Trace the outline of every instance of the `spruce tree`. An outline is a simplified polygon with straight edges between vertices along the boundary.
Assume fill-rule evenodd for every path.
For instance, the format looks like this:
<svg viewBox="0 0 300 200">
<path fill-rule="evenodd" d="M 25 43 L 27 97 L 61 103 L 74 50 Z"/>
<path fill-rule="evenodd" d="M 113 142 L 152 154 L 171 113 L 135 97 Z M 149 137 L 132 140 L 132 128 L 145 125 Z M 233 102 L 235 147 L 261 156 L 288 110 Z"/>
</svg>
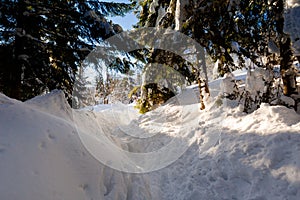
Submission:
<svg viewBox="0 0 300 200">
<path fill-rule="evenodd" d="M 0 35 L 0 49 L 4 53 L 0 62 L 0 91 L 13 98 L 25 100 L 37 95 L 46 90 L 61 89 L 70 97 L 72 93 L 73 86 L 76 74 L 81 63 L 88 54 L 100 43 L 105 39 L 117 33 L 121 29 L 116 29 L 114 24 L 106 19 L 105 16 L 109 16 L 123 15 L 131 9 L 131 4 L 79 0 L 69 1 L 46 0 L 48 1 L 26 0 L 1 0 L 0 9 L 0 26 L 1 30 Z"/>
<path fill-rule="evenodd" d="M 271 69 L 274 64 L 279 61 L 276 56 L 276 52 L 270 52 L 270 44 L 275 44 L 276 48 L 280 49 L 280 57 L 282 68 L 282 73 L 287 94 L 291 94 L 290 82 L 286 80 L 285 71 L 289 71 L 291 64 L 291 58 L 292 54 L 288 35 L 283 33 L 283 22 L 284 0 L 208 0 L 201 1 L 173 0 L 166 1 L 162 0 L 145 0 L 140 3 L 141 9 L 137 10 L 137 15 L 140 20 L 136 27 L 152 26 L 175 29 L 193 38 L 204 47 L 206 52 L 212 57 L 214 61 L 219 61 L 219 72 L 221 76 L 237 68 L 245 67 L 245 59 L 249 59 L 259 67 L 266 67 Z M 238 56 L 240 63 L 236 65 L 232 56 L 235 54 Z M 268 57 L 268 63 L 261 63 L 259 57 Z M 200 73 L 204 73 L 196 69 L 196 73 L 195 77 L 201 77 Z M 162 17 L 159 13 L 163 13 Z"/>
</svg>

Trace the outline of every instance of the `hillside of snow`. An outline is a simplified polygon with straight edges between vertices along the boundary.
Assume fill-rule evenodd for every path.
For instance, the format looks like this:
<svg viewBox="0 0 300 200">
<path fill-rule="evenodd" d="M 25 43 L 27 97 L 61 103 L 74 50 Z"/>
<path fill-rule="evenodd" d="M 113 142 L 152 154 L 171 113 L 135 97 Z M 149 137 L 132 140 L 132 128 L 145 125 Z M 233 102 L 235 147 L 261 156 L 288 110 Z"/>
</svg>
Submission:
<svg viewBox="0 0 300 200">
<path fill-rule="evenodd" d="M 130 106 L 119 104 L 93 107 L 81 110 L 72 110 L 68 105 L 62 93 L 58 91 L 23 102 L 11 99 L 0 93 L 0 199 L 33 200 L 126 200 L 159 200 L 230 200 L 300 200 L 300 115 L 293 110 L 280 106 L 271 106 L 264 104 L 252 114 L 244 114 L 233 101 L 211 100 L 204 111 L 200 111 L 194 90 L 190 88 L 163 106 L 144 115 L 140 115 Z"/>
</svg>

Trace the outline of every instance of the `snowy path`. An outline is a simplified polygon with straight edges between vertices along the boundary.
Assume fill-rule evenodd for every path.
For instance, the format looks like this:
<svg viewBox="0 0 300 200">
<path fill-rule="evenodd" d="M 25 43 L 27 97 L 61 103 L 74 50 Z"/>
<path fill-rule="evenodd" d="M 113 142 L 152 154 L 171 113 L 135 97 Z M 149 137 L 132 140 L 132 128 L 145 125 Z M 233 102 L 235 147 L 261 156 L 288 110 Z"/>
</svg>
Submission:
<svg viewBox="0 0 300 200">
<path fill-rule="evenodd" d="M 231 102 L 220 107 L 212 103 L 206 111 L 200 112 L 189 90 L 176 102 L 172 101 L 163 107 L 145 115 L 139 116 L 130 108 L 118 105 L 92 111 L 72 111 L 65 101 L 62 94 L 58 92 L 23 103 L 8 98 L 0 94 L 0 199 L 50 200 L 59 199 L 82 200 L 86 199 L 103 200 L 141 200 L 146 199 L 185 200 L 218 200 L 222 199 L 265 200 L 300 200 L 300 116 L 290 109 L 278 106 L 272 107 L 263 104 L 260 109 L 249 115 L 240 112 L 238 108 L 230 108 Z M 142 160 L 138 157 L 132 157 L 132 153 L 144 155 L 167 147 L 173 141 L 188 145 L 184 152 L 176 151 L 181 148 L 168 148 L 175 151 L 161 151 L 163 154 L 149 154 L 161 156 Z M 109 167 L 116 159 L 123 170 L 157 170 L 147 173 L 139 173 L 135 174 L 122 172 Z M 106 150 L 105 138 L 123 151 Z M 107 166 L 98 161 L 99 158 L 108 160 Z M 76 131 L 87 135 L 86 142 Z M 127 166 L 129 160 L 133 166 Z"/>
</svg>

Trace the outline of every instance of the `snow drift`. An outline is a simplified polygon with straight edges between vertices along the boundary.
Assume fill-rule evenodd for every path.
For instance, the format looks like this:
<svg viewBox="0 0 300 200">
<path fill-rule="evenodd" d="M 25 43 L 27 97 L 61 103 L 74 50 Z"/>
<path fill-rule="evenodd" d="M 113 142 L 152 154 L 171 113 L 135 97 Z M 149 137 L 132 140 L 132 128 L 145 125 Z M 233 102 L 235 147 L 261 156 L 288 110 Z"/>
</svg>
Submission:
<svg viewBox="0 0 300 200">
<path fill-rule="evenodd" d="M 211 200 L 230 199 L 257 200 L 280 200 L 284 199 L 293 200 L 300 200 L 300 116 L 290 109 L 280 106 L 273 107 L 263 104 L 259 110 L 247 115 L 241 112 L 234 102 L 218 100 L 210 102 L 206 111 L 199 111 L 197 103 L 191 97 L 193 89 L 188 89 L 182 96 L 172 100 L 162 107 L 144 115 L 139 115 L 130 107 L 122 105 L 100 106 L 84 110 L 74 111 L 67 104 L 61 92 L 57 91 L 47 95 L 35 98 L 24 103 L 8 98 L 0 93 L 0 199 L 44 200 L 51 199 L 81 200 L 86 199 L 103 200 L 110 199 L 114 200 L 167 199 Z M 95 145 L 104 142 L 98 139 L 105 137 L 124 152 L 139 153 L 154 152 L 166 146 L 175 138 L 184 142 L 187 146 L 184 152 L 165 166 L 160 168 L 153 168 L 147 173 L 127 173 L 111 168 L 109 163 L 104 163 L 92 153 L 89 145 Z M 115 155 L 106 156 L 122 160 L 121 164 L 131 157 L 120 151 Z M 89 139 L 94 138 L 97 142 L 82 142 L 82 134 L 87 134 Z M 140 133 L 145 134 L 145 138 L 133 137 Z M 101 126 L 103 131 L 95 131 Z M 143 167 L 143 163 L 138 163 L 139 167 Z M 74 123 L 74 118 L 81 119 Z M 180 131 L 176 132 L 178 124 Z"/>
</svg>

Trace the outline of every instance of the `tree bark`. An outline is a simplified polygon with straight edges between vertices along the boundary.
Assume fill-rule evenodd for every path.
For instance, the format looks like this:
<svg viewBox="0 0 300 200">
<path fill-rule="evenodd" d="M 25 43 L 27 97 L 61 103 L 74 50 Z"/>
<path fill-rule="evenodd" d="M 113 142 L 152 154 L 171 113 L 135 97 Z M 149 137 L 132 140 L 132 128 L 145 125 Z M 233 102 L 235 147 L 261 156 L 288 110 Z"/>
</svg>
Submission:
<svg viewBox="0 0 300 200">
<path fill-rule="evenodd" d="M 292 55 L 293 55 L 291 47 L 291 41 L 289 36 L 284 34 L 282 40 L 281 38 L 280 47 L 280 55 L 281 59 L 280 64 L 281 68 L 281 72 L 283 83 L 283 91 L 284 95 L 289 96 L 294 93 L 295 93 L 296 89 L 296 80 L 295 78 L 296 74 L 292 67 Z"/>
<path fill-rule="evenodd" d="M 284 9 L 285 1 L 283 0 L 279 0 L 277 4 L 278 12 L 278 14 L 276 24 L 276 29 L 280 36 L 279 46 L 280 48 L 280 58 L 281 58 L 280 62 L 281 74 L 283 82 L 283 91 L 284 95 L 289 96 L 295 92 L 295 74 L 293 73 L 292 64 L 292 55 L 293 55 L 291 47 L 291 41 L 290 36 L 284 33 Z"/>
</svg>

